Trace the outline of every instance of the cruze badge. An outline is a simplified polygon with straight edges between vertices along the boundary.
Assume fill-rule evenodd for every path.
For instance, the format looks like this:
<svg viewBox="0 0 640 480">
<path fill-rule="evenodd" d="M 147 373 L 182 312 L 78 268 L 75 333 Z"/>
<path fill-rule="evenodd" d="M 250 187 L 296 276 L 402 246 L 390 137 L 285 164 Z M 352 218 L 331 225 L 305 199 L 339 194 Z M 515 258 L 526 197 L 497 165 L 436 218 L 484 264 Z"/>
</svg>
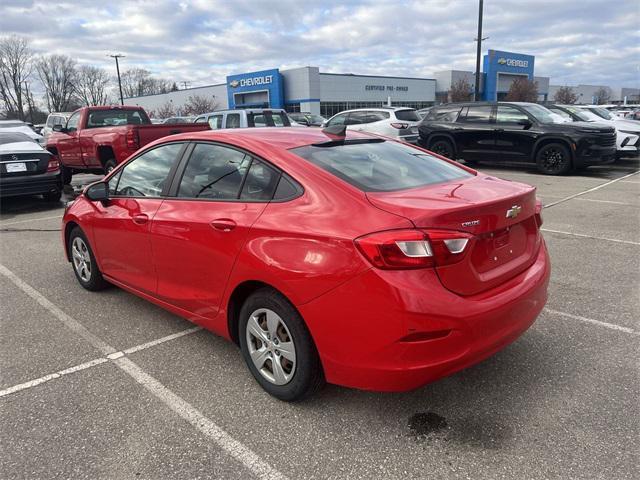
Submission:
<svg viewBox="0 0 640 480">
<path fill-rule="evenodd" d="M 522 207 L 517 205 L 513 205 L 506 213 L 506 218 L 516 218 L 522 210 Z"/>
<path fill-rule="evenodd" d="M 475 226 L 480 224 L 480 220 L 472 220 L 474 221 L 469 221 L 461 223 L 462 226 L 464 227 L 468 227 Z"/>
</svg>

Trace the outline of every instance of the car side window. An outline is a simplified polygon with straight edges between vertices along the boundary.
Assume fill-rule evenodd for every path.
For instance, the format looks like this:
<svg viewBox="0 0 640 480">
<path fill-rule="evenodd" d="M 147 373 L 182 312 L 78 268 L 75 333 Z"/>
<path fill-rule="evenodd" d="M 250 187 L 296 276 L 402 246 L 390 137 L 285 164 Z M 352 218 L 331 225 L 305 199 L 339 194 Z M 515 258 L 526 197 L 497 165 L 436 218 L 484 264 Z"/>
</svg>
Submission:
<svg viewBox="0 0 640 480">
<path fill-rule="evenodd" d="M 500 105 L 497 109 L 496 122 L 501 123 L 518 124 L 519 121 L 524 121 L 528 120 L 528 116 L 516 108 L 509 106 L 504 106 Z"/>
<path fill-rule="evenodd" d="M 332 118 L 327 124 L 327 126 L 340 125 L 344 125 L 347 117 L 347 116 L 346 112 L 345 114 L 340 114 Z"/>
<path fill-rule="evenodd" d="M 225 128 L 240 128 L 240 114 L 236 113 L 232 113 L 234 114 L 227 114 Z"/>
<path fill-rule="evenodd" d="M 280 173 L 275 169 L 256 159 L 254 159 L 251 164 L 244 183 L 240 197 L 242 200 L 265 201 L 271 200 L 278 183 Z"/>
<path fill-rule="evenodd" d="M 197 124 L 200 123 L 207 123 L 207 118 L 205 117 L 199 117 L 193 122 Z"/>
<path fill-rule="evenodd" d="M 73 132 L 77 130 L 77 128 L 79 121 L 80 116 L 80 112 L 77 112 L 72 115 L 71 116 L 67 122 L 66 127 L 66 128 L 68 132 Z"/>
<path fill-rule="evenodd" d="M 469 106 L 466 110 L 466 115 L 459 120 L 466 122 L 481 123 L 489 123 L 491 116 L 491 106 Z"/>
<path fill-rule="evenodd" d="M 214 144 L 198 143 L 192 152 L 180 183 L 177 195 L 180 198 L 209 199 L 223 200 L 238 199 L 243 180 L 252 159 L 249 155 L 234 149 Z"/>
<path fill-rule="evenodd" d="M 275 192 L 273 198 L 275 200 L 289 200 L 294 198 L 300 195 L 303 191 L 301 186 L 285 173 L 282 173 Z"/>
<path fill-rule="evenodd" d="M 211 129 L 213 130 L 222 128 L 222 115 L 215 115 L 210 117 L 209 116 L 208 122 Z"/>
<path fill-rule="evenodd" d="M 50 128 L 54 125 L 54 120 L 58 117 L 50 116 L 49 116 L 46 123 L 46 126 Z"/>
<path fill-rule="evenodd" d="M 173 143 L 159 146 L 148 151 L 142 154 L 130 162 L 123 168 L 113 196 L 120 197 L 160 197 L 171 169 L 177 160 L 183 147 L 183 143 Z M 111 191 L 111 185 L 109 187 Z"/>
<path fill-rule="evenodd" d="M 563 110 L 551 107 L 548 108 L 554 113 L 559 115 L 566 120 L 570 122 L 574 121 L 573 120 L 572 116 L 570 114 Z"/>
<path fill-rule="evenodd" d="M 368 112 L 367 113 L 367 119 L 366 123 L 371 123 L 388 119 L 390 118 L 390 114 L 388 112 L 370 111 Z"/>
<path fill-rule="evenodd" d="M 347 119 L 344 124 L 347 125 L 356 125 L 368 123 L 367 118 L 367 112 L 363 111 L 359 112 L 353 112 L 349 113 Z"/>
</svg>

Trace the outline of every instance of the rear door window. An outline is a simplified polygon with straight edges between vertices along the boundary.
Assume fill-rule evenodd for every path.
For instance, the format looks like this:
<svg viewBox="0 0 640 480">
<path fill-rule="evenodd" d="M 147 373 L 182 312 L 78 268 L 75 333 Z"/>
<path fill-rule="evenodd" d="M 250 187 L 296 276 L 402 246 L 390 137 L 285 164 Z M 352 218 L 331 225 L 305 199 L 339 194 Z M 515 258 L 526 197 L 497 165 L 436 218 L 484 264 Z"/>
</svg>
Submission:
<svg viewBox="0 0 640 480">
<path fill-rule="evenodd" d="M 363 191 L 395 191 L 470 177 L 474 175 L 449 162 L 436 158 L 413 147 L 394 142 L 380 141 L 346 143 L 341 145 L 321 146 L 313 145 L 295 148 L 290 151 Z"/>
<path fill-rule="evenodd" d="M 267 201 L 271 199 L 278 184 L 280 174 L 277 170 L 254 158 L 252 162 L 243 185 L 240 199 L 254 201 Z"/>
<path fill-rule="evenodd" d="M 463 121 L 469 123 L 490 123 L 491 119 L 492 106 L 469 106 L 463 114 L 459 119 L 459 121 Z"/>
<path fill-rule="evenodd" d="M 227 114 L 226 119 L 225 128 L 240 128 L 240 114 L 238 113 L 229 113 L 231 114 Z"/>
<path fill-rule="evenodd" d="M 529 119 L 527 115 L 516 108 L 509 106 L 499 105 L 497 109 L 496 120 L 497 123 L 508 124 L 518 124 L 519 121 L 524 121 Z"/>
<path fill-rule="evenodd" d="M 374 111 L 371 111 L 367 112 L 367 122 L 365 123 L 371 123 L 385 120 L 390 118 L 390 116 L 389 112 Z"/>
<path fill-rule="evenodd" d="M 353 112 L 349 113 L 346 122 L 345 120 L 345 125 L 356 125 L 369 123 L 367 117 L 368 112 L 364 111 L 360 111 L 358 112 Z"/>
<path fill-rule="evenodd" d="M 215 115 L 209 117 L 208 121 L 210 128 L 214 130 L 222 128 L 222 115 Z"/>
</svg>

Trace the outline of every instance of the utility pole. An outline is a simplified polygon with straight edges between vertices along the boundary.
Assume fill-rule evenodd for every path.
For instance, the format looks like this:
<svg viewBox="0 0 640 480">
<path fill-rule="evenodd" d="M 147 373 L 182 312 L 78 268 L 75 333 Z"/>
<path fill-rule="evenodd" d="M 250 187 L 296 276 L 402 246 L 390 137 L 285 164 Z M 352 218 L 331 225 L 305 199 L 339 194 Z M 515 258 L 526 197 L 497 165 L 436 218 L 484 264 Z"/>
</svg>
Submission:
<svg viewBox="0 0 640 480">
<path fill-rule="evenodd" d="M 119 89 L 121 104 L 122 105 L 124 105 L 122 88 L 119 68 L 119 64 L 118 59 L 121 58 L 125 58 L 125 56 L 120 54 L 112 54 L 107 56 L 110 56 L 108 57 L 115 58 L 117 73 Z"/>
<path fill-rule="evenodd" d="M 479 0 L 478 30 L 477 38 L 476 39 L 477 43 L 476 62 L 475 82 L 474 95 L 474 101 L 479 101 L 480 93 L 480 64 L 481 56 L 482 32 L 483 10 L 483 0 Z"/>
<path fill-rule="evenodd" d="M 186 89 L 187 89 L 191 82 L 185 81 L 183 81 L 179 82 L 183 84 L 183 88 Z"/>
</svg>

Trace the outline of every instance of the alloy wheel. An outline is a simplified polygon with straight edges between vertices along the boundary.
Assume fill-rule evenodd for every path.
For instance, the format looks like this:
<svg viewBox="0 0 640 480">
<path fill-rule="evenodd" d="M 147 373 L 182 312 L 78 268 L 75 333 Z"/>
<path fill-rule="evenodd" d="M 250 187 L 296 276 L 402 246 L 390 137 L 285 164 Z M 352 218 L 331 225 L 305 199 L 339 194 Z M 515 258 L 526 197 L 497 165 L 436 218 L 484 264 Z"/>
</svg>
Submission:
<svg viewBox="0 0 640 480">
<path fill-rule="evenodd" d="M 281 317 L 271 309 L 261 308 L 254 311 L 249 318 L 246 329 L 246 337 L 249 355 L 255 367 L 266 380 L 275 385 L 285 385 L 293 378 L 296 368 L 296 351 L 293 339 L 287 326 Z"/>
<path fill-rule="evenodd" d="M 80 237 L 76 237 L 73 239 L 71 251 L 74 268 L 79 277 L 85 282 L 89 281 L 91 277 L 91 259 L 89 251 L 85 242 Z"/>
<path fill-rule="evenodd" d="M 542 162 L 543 166 L 546 170 L 554 172 L 562 170 L 564 166 L 565 160 L 565 154 L 559 149 L 554 147 L 550 147 L 543 152 L 542 157 Z"/>
</svg>

